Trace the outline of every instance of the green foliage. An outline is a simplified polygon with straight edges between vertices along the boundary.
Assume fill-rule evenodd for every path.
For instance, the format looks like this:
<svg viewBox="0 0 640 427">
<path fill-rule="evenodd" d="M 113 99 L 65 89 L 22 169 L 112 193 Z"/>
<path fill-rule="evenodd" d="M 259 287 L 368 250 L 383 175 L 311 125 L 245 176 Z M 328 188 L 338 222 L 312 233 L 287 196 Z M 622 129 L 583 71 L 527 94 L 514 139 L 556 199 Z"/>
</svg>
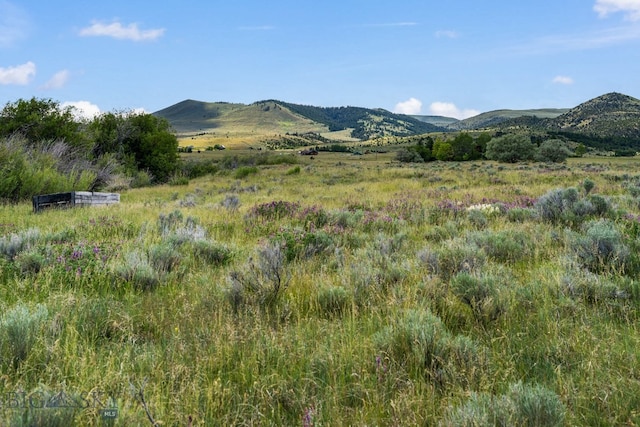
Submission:
<svg viewBox="0 0 640 427">
<path fill-rule="evenodd" d="M 603 217 L 608 215 L 611 210 L 610 204 L 604 197 L 597 195 L 583 196 L 574 188 L 568 188 L 564 189 L 557 189 L 548 191 L 536 201 L 535 207 L 541 219 L 554 224 L 561 223 L 576 225 L 582 223 L 587 219 L 596 216 Z"/>
<path fill-rule="evenodd" d="M 135 250 L 129 252 L 124 255 L 124 259 L 119 261 L 113 268 L 114 274 L 122 280 L 130 284 L 136 289 L 144 291 L 149 291 L 153 290 L 159 285 L 161 280 L 160 276 L 150 261 L 146 253 L 139 250 Z"/>
<path fill-rule="evenodd" d="M 480 158 L 482 153 L 478 151 L 473 138 L 470 134 L 465 132 L 460 132 L 450 143 L 453 153 L 453 160 L 458 161 L 463 161 L 474 160 Z"/>
<path fill-rule="evenodd" d="M 543 162 L 552 162 L 559 163 L 564 162 L 567 158 L 573 154 L 562 140 L 558 139 L 550 139 L 541 143 L 535 155 L 535 160 Z"/>
<path fill-rule="evenodd" d="M 257 174 L 258 172 L 258 168 L 253 166 L 242 166 L 237 169 L 233 174 L 234 178 L 238 179 L 242 179 L 247 177 L 250 175 Z"/>
<path fill-rule="evenodd" d="M 192 242 L 191 245 L 192 251 L 195 256 L 207 264 L 213 266 L 218 266 L 227 264 L 231 259 L 233 255 L 232 251 L 227 247 L 219 243 L 208 240 L 199 239 Z"/>
<path fill-rule="evenodd" d="M 28 358 L 39 337 L 42 333 L 48 316 L 48 311 L 46 306 L 39 304 L 32 309 L 21 303 L 19 303 L 6 311 L 0 318 L 0 366 L 16 369 Z"/>
<path fill-rule="evenodd" d="M 447 329 L 440 318 L 427 310 L 407 310 L 398 318 L 374 336 L 374 341 L 378 349 L 395 364 L 405 369 L 409 374 L 415 378 L 423 377 L 441 388 L 457 384 L 467 386 L 477 380 L 477 370 L 485 364 L 483 350 L 472 340 L 464 336 L 452 336 Z"/>
<path fill-rule="evenodd" d="M 131 174 L 144 170 L 148 172 L 155 182 L 167 182 L 179 168 L 178 142 L 167 121 L 150 114 L 120 113 L 107 113 L 97 117 L 88 125 L 89 133 L 95 142 L 93 152 L 96 157 L 109 153 L 114 153 L 118 161 L 125 165 Z"/>
<path fill-rule="evenodd" d="M 300 174 L 301 170 L 300 166 L 296 166 L 290 169 L 286 172 L 286 175 L 290 176 L 292 175 L 296 175 Z"/>
<path fill-rule="evenodd" d="M 582 186 L 586 195 L 588 195 L 593 189 L 595 187 L 595 183 L 591 180 L 587 178 L 582 182 Z"/>
<path fill-rule="evenodd" d="M 552 427 L 564 425 L 566 409 L 558 395 L 544 387 L 536 384 L 528 385 L 519 382 L 511 385 L 507 394 L 498 396 L 473 393 L 466 403 L 456 408 L 452 408 L 447 415 L 441 426 L 479 427 L 502 426 Z"/>
<path fill-rule="evenodd" d="M 501 292 L 502 285 L 498 279 L 490 275 L 479 276 L 470 274 L 466 272 L 460 272 L 451 279 L 450 284 L 451 291 L 455 295 L 471 308 L 475 315 L 481 319 L 494 320 L 506 311 L 507 304 Z"/>
<path fill-rule="evenodd" d="M 286 266 L 286 254 L 283 246 L 277 242 L 263 244 L 257 249 L 256 258 L 251 258 L 243 270 L 235 270 L 230 273 L 229 278 L 231 286 L 227 291 L 227 298 L 236 313 L 245 308 L 258 308 L 261 312 L 271 315 L 276 315 L 281 306 L 282 295 L 288 286 L 291 276 L 290 272 Z"/>
<path fill-rule="evenodd" d="M 426 248 L 418 254 L 419 258 L 427 268 L 431 272 L 436 274 L 446 281 L 450 280 L 450 278 L 461 272 L 471 273 L 481 268 L 486 263 L 486 257 L 485 253 L 474 246 L 470 245 L 464 240 L 457 238 L 445 241 L 443 245 L 435 250 Z"/>
<path fill-rule="evenodd" d="M 319 290 L 317 298 L 321 314 L 327 318 L 339 317 L 345 313 L 349 309 L 351 302 L 351 296 L 345 288 L 340 286 L 335 286 L 333 287 L 324 287 Z"/>
<path fill-rule="evenodd" d="M 23 251 L 24 251 L 34 246 L 40 239 L 40 231 L 36 228 L 31 228 L 18 233 L 14 233 L 0 237 L 0 256 L 2 256 L 9 260 L 11 260 Z"/>
<path fill-rule="evenodd" d="M 437 139 L 433 145 L 432 155 L 438 160 L 443 161 L 447 161 L 454 160 L 454 154 L 455 156 L 454 150 L 451 143 Z"/>
<path fill-rule="evenodd" d="M 499 262 L 512 263 L 525 259 L 532 258 L 534 244 L 529 234 L 521 231 L 513 230 L 504 230 L 502 231 L 488 231 L 468 233 L 467 240 L 471 246 L 475 246 L 483 250 L 489 259 Z"/>
<path fill-rule="evenodd" d="M 535 146 L 531 143 L 530 138 L 524 135 L 512 134 L 497 137 L 488 142 L 485 155 L 487 159 L 494 160 L 501 162 L 513 163 L 521 161 L 530 160 L 534 158 L 535 150 Z"/>
<path fill-rule="evenodd" d="M 418 151 L 410 148 L 402 149 L 396 151 L 396 160 L 397 160 L 403 163 L 421 163 L 425 161 Z"/>
<path fill-rule="evenodd" d="M 584 234 L 576 236 L 572 240 L 571 246 L 581 265 L 593 272 L 608 272 L 623 273 L 630 268 L 629 264 L 631 255 L 629 247 L 625 243 L 621 233 L 612 221 L 605 219 L 598 219 L 600 220 L 590 221 L 584 225 Z"/>
<path fill-rule="evenodd" d="M 170 243 L 165 242 L 157 244 L 150 247 L 148 252 L 149 262 L 153 266 L 154 270 L 160 273 L 169 273 L 177 269 L 182 260 L 182 256 L 175 247 L 175 246 Z"/>
<path fill-rule="evenodd" d="M 72 107 L 63 108 L 56 100 L 31 98 L 30 100 L 21 99 L 12 103 L 7 103 L 0 113 L 0 139 L 18 135 L 24 138 L 32 146 L 53 141 L 63 141 L 75 148 L 90 152 L 92 144 L 82 131 L 80 123 L 74 117 Z"/>
<path fill-rule="evenodd" d="M 79 190 L 86 191 L 94 188 L 98 173 L 93 166 L 69 153 L 69 147 L 63 143 L 57 143 L 51 146 L 45 145 L 30 147 L 19 140 L 13 139 L 0 140 L 0 198 L 14 202 L 30 198 L 35 195 Z"/>
</svg>

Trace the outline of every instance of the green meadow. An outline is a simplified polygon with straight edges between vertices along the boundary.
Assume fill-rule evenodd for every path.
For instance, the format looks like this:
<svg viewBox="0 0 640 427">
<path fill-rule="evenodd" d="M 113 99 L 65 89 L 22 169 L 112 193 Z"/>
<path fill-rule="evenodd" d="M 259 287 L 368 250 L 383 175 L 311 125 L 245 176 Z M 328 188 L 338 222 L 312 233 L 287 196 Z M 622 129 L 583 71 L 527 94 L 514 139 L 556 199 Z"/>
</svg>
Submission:
<svg viewBox="0 0 640 427">
<path fill-rule="evenodd" d="M 325 152 L 313 158 L 270 152 L 271 162 L 250 162 L 255 150 L 189 154 L 220 165 L 215 173 L 180 184 L 125 190 L 119 205 L 46 211 L 35 215 L 30 203 L 0 205 L 0 426 L 230 426 L 363 426 L 408 425 L 439 426 L 599 426 L 640 424 L 640 256 L 640 161 L 635 158 L 579 158 L 563 164 L 478 162 L 400 164 L 392 152 L 359 156 Z"/>
</svg>

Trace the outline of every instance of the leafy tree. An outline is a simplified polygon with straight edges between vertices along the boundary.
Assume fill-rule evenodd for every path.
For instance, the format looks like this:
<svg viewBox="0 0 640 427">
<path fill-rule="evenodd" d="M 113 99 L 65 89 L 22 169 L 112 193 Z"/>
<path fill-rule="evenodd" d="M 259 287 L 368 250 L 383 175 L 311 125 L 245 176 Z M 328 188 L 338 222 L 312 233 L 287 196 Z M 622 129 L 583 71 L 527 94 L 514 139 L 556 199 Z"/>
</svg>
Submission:
<svg viewBox="0 0 640 427">
<path fill-rule="evenodd" d="M 514 163 L 520 161 L 529 160 L 533 159 L 536 149 L 535 145 L 531 141 L 529 137 L 519 134 L 509 134 L 492 139 L 488 142 L 485 156 L 491 160 L 496 160 L 502 162 Z"/>
<path fill-rule="evenodd" d="M 572 153 L 562 140 L 556 139 L 550 139 L 541 143 L 535 156 L 536 160 L 544 162 L 555 162 L 557 163 L 564 162 Z"/>
<path fill-rule="evenodd" d="M 63 108 L 58 102 L 50 99 L 39 99 L 35 98 L 28 100 L 21 99 L 12 103 L 7 103 L 0 113 L 0 137 L 8 137 L 16 135 L 25 139 L 29 144 L 34 145 L 49 142 L 63 140 L 72 147 L 91 150 L 91 143 L 82 129 L 82 124 L 74 116 L 72 107 Z"/>
<path fill-rule="evenodd" d="M 452 145 L 448 142 L 440 140 L 436 140 L 433 146 L 432 155 L 438 160 L 445 161 L 449 161 L 454 159 L 454 151 Z"/>
<path fill-rule="evenodd" d="M 449 143 L 453 152 L 452 159 L 456 161 L 463 161 L 476 159 L 476 153 L 473 138 L 468 132 L 463 132 L 459 134 Z"/>
<path fill-rule="evenodd" d="M 166 182 L 177 169 L 179 165 L 178 142 L 167 120 L 148 114 L 107 113 L 94 119 L 89 126 L 92 136 L 95 140 L 94 155 L 99 156 L 108 153 L 115 153 L 116 157 L 131 174 L 139 170 L 146 170 L 151 173 L 157 182 Z"/>
<path fill-rule="evenodd" d="M 482 132 L 475 140 L 475 147 L 476 151 L 480 155 L 476 158 L 481 158 L 484 154 L 485 153 L 488 142 L 491 141 L 492 137 L 489 133 L 485 132 Z"/>
<path fill-rule="evenodd" d="M 402 148 L 396 152 L 396 159 L 401 162 L 406 163 L 421 163 L 425 161 L 420 154 L 414 148 L 416 147 L 410 147 L 408 148 Z"/>
<path fill-rule="evenodd" d="M 584 144 L 580 143 L 580 145 L 579 143 L 574 151 L 576 156 L 580 157 L 584 156 L 585 153 L 586 155 L 587 150 L 586 146 Z"/>
</svg>

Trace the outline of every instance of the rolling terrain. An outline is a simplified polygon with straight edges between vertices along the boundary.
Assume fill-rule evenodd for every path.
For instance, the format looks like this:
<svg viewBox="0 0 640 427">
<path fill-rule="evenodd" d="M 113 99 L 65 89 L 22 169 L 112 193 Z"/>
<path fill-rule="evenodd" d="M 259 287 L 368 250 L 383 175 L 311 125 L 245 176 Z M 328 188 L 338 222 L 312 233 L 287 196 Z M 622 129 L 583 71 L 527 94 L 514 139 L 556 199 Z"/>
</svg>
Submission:
<svg viewBox="0 0 640 427">
<path fill-rule="evenodd" d="M 486 112 L 464 120 L 438 116 L 412 116 L 392 113 L 383 109 L 371 109 L 359 107 L 319 107 L 289 103 L 276 100 L 259 101 L 248 105 L 220 102 L 214 103 L 191 100 L 185 100 L 153 114 L 168 120 L 181 138 L 189 138 L 203 145 L 236 141 L 247 145 L 284 136 L 301 139 L 297 145 L 315 144 L 319 138 L 334 141 L 363 141 L 383 137 L 403 137 L 438 132 L 453 132 L 482 130 L 507 132 L 512 131 L 541 133 L 574 141 L 602 150 L 633 149 L 640 150 L 640 100 L 624 94 L 609 93 L 587 101 L 573 108 L 558 109 L 554 108 L 523 110 L 509 110 L 505 109 Z"/>
</svg>

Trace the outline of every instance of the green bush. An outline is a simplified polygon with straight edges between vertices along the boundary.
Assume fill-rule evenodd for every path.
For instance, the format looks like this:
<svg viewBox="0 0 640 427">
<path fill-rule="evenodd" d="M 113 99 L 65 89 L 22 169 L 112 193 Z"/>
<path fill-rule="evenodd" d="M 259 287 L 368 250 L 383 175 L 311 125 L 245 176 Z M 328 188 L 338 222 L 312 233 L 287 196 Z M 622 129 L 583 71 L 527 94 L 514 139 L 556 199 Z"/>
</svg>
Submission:
<svg viewBox="0 0 640 427">
<path fill-rule="evenodd" d="M 536 148 L 527 135 L 521 135 L 511 134 L 491 139 L 487 144 L 485 155 L 487 159 L 511 163 L 533 159 L 536 151 Z"/>
<path fill-rule="evenodd" d="M 11 260 L 21 252 L 33 247 L 40 239 L 40 231 L 36 228 L 31 228 L 19 233 L 13 233 L 9 235 L 0 237 L 0 256 L 2 256 L 9 260 Z"/>
<path fill-rule="evenodd" d="M 488 220 L 486 214 L 480 210 L 475 209 L 467 211 L 467 219 L 470 223 L 475 229 L 481 229 L 485 228 L 488 224 Z"/>
<path fill-rule="evenodd" d="M 424 376 L 438 387 L 445 387 L 454 384 L 458 384 L 466 387 L 477 381 L 485 364 L 485 355 L 483 350 L 471 339 L 463 335 L 453 336 L 449 333 L 440 318 L 427 310 L 409 310 L 404 312 L 402 316 L 374 336 L 374 341 L 378 349 L 395 364 L 407 370 L 409 374 L 416 376 Z"/>
<path fill-rule="evenodd" d="M 522 223 L 535 220 L 538 218 L 538 214 L 536 210 L 531 208 L 514 208 L 507 211 L 507 219 L 511 222 Z"/>
<path fill-rule="evenodd" d="M 462 272 L 453 277 L 450 282 L 451 292 L 471 308 L 476 316 L 488 320 L 495 320 L 506 311 L 506 302 L 502 296 L 500 288 L 502 287 L 498 279 L 492 276 L 484 276 L 478 277 L 465 272 Z"/>
<path fill-rule="evenodd" d="M 286 175 L 295 175 L 300 174 L 301 170 L 300 166 L 296 166 L 290 169 L 286 172 Z"/>
<path fill-rule="evenodd" d="M 473 393 L 467 402 L 459 407 L 450 409 L 441 425 L 446 426 L 484 427 L 497 426 L 548 427 L 563 426 L 565 417 L 566 408 L 556 393 L 536 384 L 528 385 L 519 382 L 511 385 L 508 392 L 504 395 L 496 396 Z"/>
<path fill-rule="evenodd" d="M 431 273 L 438 274 L 444 281 L 448 281 L 459 272 L 465 272 L 470 273 L 478 270 L 486 263 L 486 254 L 476 246 L 471 246 L 464 240 L 459 238 L 455 238 L 444 242 L 442 246 L 436 249 L 426 248 L 418 254 L 419 258 Z"/>
<path fill-rule="evenodd" d="M 254 166 L 242 166 L 237 169 L 236 170 L 233 175 L 235 179 L 242 179 L 247 177 L 250 175 L 259 173 L 258 172 L 258 168 Z"/>
<path fill-rule="evenodd" d="M 141 251 L 137 250 L 125 254 L 124 259 L 114 266 L 114 272 L 118 277 L 132 285 L 136 289 L 146 291 L 155 289 L 160 283 L 160 277 L 158 273 L 151 264 L 147 255 Z"/>
<path fill-rule="evenodd" d="M 572 151 L 567 147 L 563 140 L 556 139 L 552 139 L 542 142 L 539 146 L 535 155 L 535 160 L 542 162 L 553 162 L 557 163 L 564 162 L 569 156 L 573 155 Z"/>
<path fill-rule="evenodd" d="M 483 250 L 488 258 L 497 262 L 512 263 L 529 258 L 533 255 L 533 251 L 534 245 L 529 234 L 515 230 L 473 232 L 465 238 L 471 247 L 475 246 Z"/>
<path fill-rule="evenodd" d="M 210 265 L 215 266 L 225 265 L 232 257 L 232 251 L 225 246 L 218 243 L 207 240 L 200 239 L 192 242 L 191 245 L 192 250 L 195 257 Z"/>
<path fill-rule="evenodd" d="M 24 275 L 37 274 L 43 268 L 47 265 L 47 259 L 40 251 L 36 250 L 31 250 L 22 252 L 15 257 L 15 262 L 20 271 Z"/>
<path fill-rule="evenodd" d="M 624 241 L 622 233 L 617 229 L 615 223 L 606 219 L 600 219 L 585 224 L 584 229 L 584 234 L 580 235 L 574 236 L 571 242 L 571 247 L 581 265 L 589 270 L 593 272 L 610 272 L 623 273 L 631 268 L 630 264 L 631 256 L 630 249 Z"/>
<path fill-rule="evenodd" d="M 565 189 L 556 189 L 548 192 L 536 201 L 535 207 L 541 219 L 554 224 L 563 223 L 577 225 L 590 218 L 597 216 L 606 216 L 611 210 L 609 202 L 601 196 L 593 195 L 581 198 L 579 192 L 574 188 L 569 188 Z"/>
<path fill-rule="evenodd" d="M 0 365 L 17 369 L 28 357 L 43 329 L 48 316 L 48 311 L 45 305 L 38 304 L 32 309 L 21 303 L 19 303 L 5 312 L 0 319 Z"/>
<path fill-rule="evenodd" d="M 175 246 L 169 243 L 160 243 L 152 246 L 149 250 L 149 261 L 155 270 L 161 273 L 169 273 L 175 270 L 180 264 L 182 260 L 182 255 L 177 250 Z"/>
<path fill-rule="evenodd" d="M 232 271 L 229 275 L 229 281 L 231 286 L 227 291 L 227 298 L 236 313 L 243 307 L 252 308 L 257 308 L 262 312 L 273 316 L 281 306 L 282 295 L 288 286 L 291 276 L 290 270 L 287 268 L 285 250 L 282 244 L 277 242 L 270 242 L 261 246 L 257 249 L 255 257 L 251 257 L 245 266 L 241 269 Z"/>
</svg>

